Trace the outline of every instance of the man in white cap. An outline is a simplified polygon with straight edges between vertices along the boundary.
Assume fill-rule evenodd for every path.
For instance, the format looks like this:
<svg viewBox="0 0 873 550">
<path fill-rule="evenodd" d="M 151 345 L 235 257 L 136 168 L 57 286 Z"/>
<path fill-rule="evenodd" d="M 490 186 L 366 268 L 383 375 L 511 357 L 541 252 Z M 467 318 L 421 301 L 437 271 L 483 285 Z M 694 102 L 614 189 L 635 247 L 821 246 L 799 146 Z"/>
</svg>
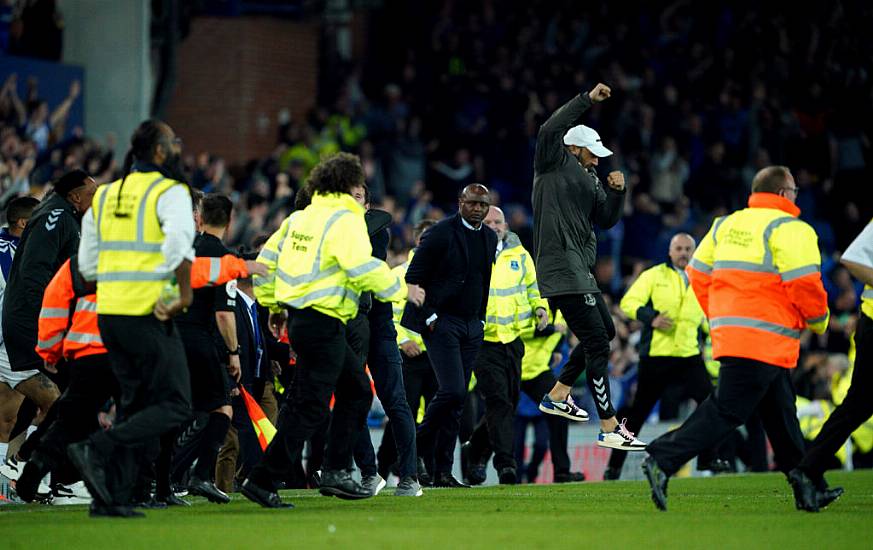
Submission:
<svg viewBox="0 0 873 550">
<path fill-rule="evenodd" d="M 588 421 L 588 414 L 573 403 L 570 392 L 578 377 L 586 370 L 588 386 L 595 401 L 601 429 L 597 442 L 599 446 L 628 451 L 645 451 L 645 445 L 616 420 L 610 397 L 608 370 L 610 342 L 616 334 L 612 319 L 591 271 L 596 260 L 596 240 L 593 225 L 606 229 L 618 223 L 622 214 L 625 191 L 625 177 L 619 170 L 609 173 L 606 187 L 601 183 L 595 170 L 600 158 L 609 156 L 613 153 L 603 145 L 598 133 L 591 128 L 577 124 L 582 114 L 592 105 L 610 97 L 611 89 L 601 82 L 590 92 L 580 94 L 556 111 L 539 129 L 534 162 L 535 176 L 533 185 L 534 243 L 537 276 L 542 296 L 548 298 L 552 312 L 560 310 L 579 341 L 553 389 L 543 397 L 539 407 L 545 413 L 564 417 L 574 421 Z"/>
</svg>

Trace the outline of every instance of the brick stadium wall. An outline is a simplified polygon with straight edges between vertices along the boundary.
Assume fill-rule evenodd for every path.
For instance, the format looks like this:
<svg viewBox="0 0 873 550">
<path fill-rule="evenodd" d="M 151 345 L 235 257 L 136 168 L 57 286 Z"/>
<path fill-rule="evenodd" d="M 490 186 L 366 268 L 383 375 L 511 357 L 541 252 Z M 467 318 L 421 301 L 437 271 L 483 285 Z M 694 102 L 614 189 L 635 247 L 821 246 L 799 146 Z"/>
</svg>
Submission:
<svg viewBox="0 0 873 550">
<path fill-rule="evenodd" d="M 241 164 L 251 159 L 268 155 L 276 145 L 278 110 L 287 107 L 298 121 L 315 102 L 317 81 L 319 31 L 317 23 L 302 23 L 259 17 L 225 18 L 202 17 L 194 19 L 190 35 L 180 46 L 177 82 L 167 113 L 167 121 L 184 140 L 186 153 L 210 152 L 225 157 L 229 165 Z"/>
</svg>

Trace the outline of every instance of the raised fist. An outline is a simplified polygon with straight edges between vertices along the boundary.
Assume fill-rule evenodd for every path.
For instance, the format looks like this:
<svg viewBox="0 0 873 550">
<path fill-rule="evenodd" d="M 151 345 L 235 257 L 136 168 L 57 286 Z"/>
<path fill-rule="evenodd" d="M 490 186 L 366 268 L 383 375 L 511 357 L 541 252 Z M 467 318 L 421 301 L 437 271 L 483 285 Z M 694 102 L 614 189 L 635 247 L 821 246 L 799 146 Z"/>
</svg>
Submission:
<svg viewBox="0 0 873 550">
<path fill-rule="evenodd" d="M 623 173 L 619 171 L 613 171 L 608 174 L 607 178 L 607 182 L 610 187 L 616 190 L 620 191 L 625 188 L 625 177 Z"/>
<path fill-rule="evenodd" d="M 611 89 L 606 85 L 602 83 L 598 83 L 589 93 L 589 96 L 593 103 L 598 103 L 603 101 L 611 96 Z"/>
</svg>

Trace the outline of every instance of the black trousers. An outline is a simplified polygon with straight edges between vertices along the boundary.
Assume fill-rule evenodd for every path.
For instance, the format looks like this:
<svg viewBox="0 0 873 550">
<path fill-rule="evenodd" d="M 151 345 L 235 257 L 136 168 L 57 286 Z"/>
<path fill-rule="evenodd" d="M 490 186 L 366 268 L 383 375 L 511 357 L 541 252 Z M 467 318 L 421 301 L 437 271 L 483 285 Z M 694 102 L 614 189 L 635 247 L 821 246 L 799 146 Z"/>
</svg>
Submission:
<svg viewBox="0 0 873 550">
<path fill-rule="evenodd" d="M 799 466 L 812 480 L 820 481 L 829 462 L 850 436 L 858 427 L 873 415 L 873 340 L 873 319 L 861 313 L 854 338 L 855 338 L 856 353 L 851 385 L 843 402 L 835 409 L 806 453 Z"/>
<path fill-rule="evenodd" d="M 791 370 L 748 359 L 727 357 L 721 359 L 718 387 L 715 393 L 705 400 L 680 427 L 652 441 L 647 448 L 649 455 L 653 457 L 664 472 L 671 475 L 678 471 L 683 465 L 702 451 L 716 447 L 740 425 L 746 422 L 757 409 L 773 448 L 776 461 L 785 473 L 797 466 L 803 456 L 804 444 L 796 414 L 795 394 L 790 377 Z"/>
<path fill-rule="evenodd" d="M 426 352 L 416 357 L 408 357 L 401 352 L 403 381 L 408 405 L 414 422 L 416 422 L 423 397 L 426 406 L 430 403 L 437 389 L 437 382 Z M 383 436 L 377 455 L 379 475 L 385 478 L 397 461 L 398 457 L 396 444 L 393 432 L 393 423 L 389 421 L 386 425 Z"/>
<path fill-rule="evenodd" d="M 713 386 L 701 355 L 689 357 L 642 357 L 639 364 L 636 394 L 632 404 L 619 410 L 617 416 L 627 419 L 626 426 L 631 432 L 639 433 L 654 406 L 669 387 L 680 387 L 682 395 L 688 395 L 699 405 L 712 394 Z M 621 469 L 627 456 L 627 451 L 613 450 L 608 463 L 609 468 Z M 711 451 L 704 451 L 701 455 L 701 461 L 708 464 L 715 457 Z"/>
<path fill-rule="evenodd" d="M 443 314 L 435 323 L 435 329 L 423 335 L 430 359 L 438 384 L 436 394 L 426 409 L 425 416 L 418 429 L 417 436 L 418 455 L 424 460 L 429 472 L 437 475 L 451 472 L 464 404 L 472 369 L 484 337 L 483 322 L 477 318 L 464 319 Z"/>
<path fill-rule="evenodd" d="M 111 368 L 108 354 L 101 353 L 65 363 L 70 372 L 69 385 L 53 406 L 58 416 L 40 440 L 31 458 L 40 464 L 41 468 L 53 470 L 66 462 L 66 447 L 71 443 L 83 440 L 99 428 L 97 417 L 100 410 L 112 396 L 119 400 L 118 385 Z"/>
<path fill-rule="evenodd" d="M 608 373 L 608 364 L 611 340 L 615 337 L 615 329 L 610 312 L 600 293 L 555 296 L 549 298 L 551 310 L 560 310 L 567 322 L 569 328 L 579 340 L 579 344 L 573 350 L 559 377 L 560 383 L 572 387 L 582 373 L 586 372 L 587 383 L 596 404 L 599 418 L 604 419 L 614 417 L 616 413 L 611 401 Z"/>
<path fill-rule="evenodd" d="M 308 308 L 291 312 L 289 324 L 289 337 L 297 354 L 297 371 L 294 384 L 286 392 L 286 401 L 280 411 L 276 435 L 268 447 L 262 460 L 252 471 L 249 477 L 257 486 L 275 490 L 276 483 L 284 480 L 300 456 L 305 442 L 330 419 L 325 452 L 324 468 L 330 470 L 350 468 L 356 433 L 365 421 L 372 399 L 369 381 L 362 367 L 359 353 L 355 352 L 347 339 L 346 325 L 337 319 Z M 336 397 L 332 418 L 329 406 L 332 394 Z"/>
<path fill-rule="evenodd" d="M 485 414 L 476 426 L 470 439 L 471 445 L 471 456 L 478 463 L 484 463 L 493 451 L 493 467 L 499 471 L 505 468 L 517 468 L 513 448 L 513 421 L 520 394 L 521 365 L 524 354 L 524 345 L 520 338 L 506 344 L 484 341 L 474 366 L 477 382 L 477 389 L 485 402 Z"/>
<path fill-rule="evenodd" d="M 555 474 L 569 473 L 571 464 L 568 452 L 568 431 L 569 421 L 554 415 L 544 415 L 543 420 L 548 429 L 548 445 L 551 452 L 553 465 Z M 478 462 L 483 463 L 487 461 L 491 454 L 493 448 L 493 438 L 490 434 L 490 427 L 487 423 L 489 412 L 488 398 L 486 396 L 486 412 L 484 420 L 478 424 L 471 438 L 472 456 Z M 556 380 L 551 371 L 545 371 L 534 378 L 520 383 L 520 390 L 535 402 L 539 402 L 543 396 L 553 388 Z M 510 437 L 512 442 L 517 442 L 517 433 L 518 422 L 514 421 L 518 397 L 508 419 L 511 428 Z M 494 458 L 494 467 L 499 470 L 504 466 L 505 462 L 498 461 L 496 452 Z M 518 461 L 519 451 L 513 443 L 514 463 Z M 485 391 L 477 371 L 478 388 L 480 392 Z M 535 464 L 537 468 L 542 457 Z M 522 425 L 526 427 L 527 421 Z M 522 446 L 524 442 L 522 433 Z"/>
<path fill-rule="evenodd" d="M 191 414 L 190 382 L 183 346 L 177 330 L 172 322 L 161 322 L 152 315 L 138 317 L 111 315 L 98 315 L 98 324 L 103 341 L 108 351 L 112 371 L 119 385 L 121 398 L 117 405 L 116 422 L 111 430 L 97 432 L 91 436 L 92 443 L 106 458 L 108 466 L 106 473 L 107 485 L 113 496 L 113 502 L 107 504 L 125 505 L 129 502 L 134 484 L 143 465 L 152 463 L 157 456 L 159 437 L 187 420 Z"/>
</svg>

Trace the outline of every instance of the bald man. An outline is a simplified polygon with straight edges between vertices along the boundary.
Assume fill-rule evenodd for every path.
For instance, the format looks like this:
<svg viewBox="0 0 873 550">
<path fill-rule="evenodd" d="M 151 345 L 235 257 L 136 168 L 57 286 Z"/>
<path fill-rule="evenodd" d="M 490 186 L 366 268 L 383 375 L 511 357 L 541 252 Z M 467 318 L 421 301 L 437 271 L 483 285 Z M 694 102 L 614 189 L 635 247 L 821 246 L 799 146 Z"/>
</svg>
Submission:
<svg viewBox="0 0 873 550">
<path fill-rule="evenodd" d="M 699 337 L 704 321 L 704 314 L 690 286 L 685 270 L 694 252 L 696 244 L 693 238 L 685 233 L 679 233 L 670 240 L 669 260 L 644 271 L 627 291 L 620 304 L 622 311 L 630 318 L 638 321 L 643 325 L 639 348 L 639 370 L 636 394 L 631 405 L 620 410 L 617 416 L 626 419 L 627 430 L 638 433 L 654 406 L 669 387 L 679 386 L 683 389 L 682 394 L 690 396 L 699 405 L 712 393 L 712 385 L 702 357 Z M 618 480 L 627 455 L 627 451 L 613 450 L 603 478 L 607 480 Z M 698 469 L 710 469 L 713 459 L 710 453 L 699 458 Z"/>
<path fill-rule="evenodd" d="M 423 287 L 427 297 L 422 307 L 406 307 L 401 322 L 402 326 L 422 335 L 438 384 L 437 391 L 427 408 L 417 434 L 417 446 L 420 466 L 419 481 L 425 486 L 430 480 L 436 487 L 469 488 L 452 475 L 455 448 L 467 389 L 475 360 L 482 345 L 492 268 L 497 248 L 497 234 L 482 223 L 490 207 L 489 190 L 483 185 L 473 184 L 464 188 L 459 198 L 459 212 L 433 226 L 424 234 L 406 273 L 405 280 L 410 288 Z"/>
</svg>

